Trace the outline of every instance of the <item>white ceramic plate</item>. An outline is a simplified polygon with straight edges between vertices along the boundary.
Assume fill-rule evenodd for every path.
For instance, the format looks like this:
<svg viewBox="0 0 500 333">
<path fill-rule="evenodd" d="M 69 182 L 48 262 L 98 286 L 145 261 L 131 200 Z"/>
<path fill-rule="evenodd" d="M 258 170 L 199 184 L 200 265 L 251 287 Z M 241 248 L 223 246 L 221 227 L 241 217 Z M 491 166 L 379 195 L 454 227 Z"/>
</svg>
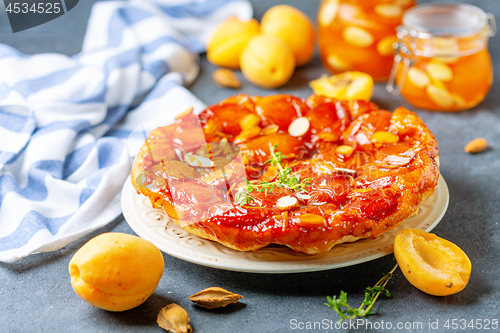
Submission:
<svg viewBox="0 0 500 333">
<path fill-rule="evenodd" d="M 297 253 L 284 246 L 268 246 L 255 252 L 243 252 L 230 249 L 215 242 L 205 240 L 190 234 L 179 227 L 162 212 L 152 208 L 149 199 L 142 195 L 137 194 L 129 178 L 123 187 L 121 200 L 124 217 L 130 226 L 138 235 L 154 244 L 161 250 L 177 258 L 201 265 L 227 270 L 260 273 L 288 273 L 307 272 L 325 270 L 349 266 L 373 260 L 392 253 L 394 239 L 398 231 L 406 227 L 430 231 L 440 222 L 447 209 L 449 200 L 448 186 L 441 175 L 435 192 L 428 200 L 421 204 L 419 214 L 406 220 L 396 228 L 379 236 L 375 239 L 365 239 L 350 243 L 346 243 L 335 246 L 326 253 L 318 255 L 309 255 L 302 253 Z"/>
</svg>

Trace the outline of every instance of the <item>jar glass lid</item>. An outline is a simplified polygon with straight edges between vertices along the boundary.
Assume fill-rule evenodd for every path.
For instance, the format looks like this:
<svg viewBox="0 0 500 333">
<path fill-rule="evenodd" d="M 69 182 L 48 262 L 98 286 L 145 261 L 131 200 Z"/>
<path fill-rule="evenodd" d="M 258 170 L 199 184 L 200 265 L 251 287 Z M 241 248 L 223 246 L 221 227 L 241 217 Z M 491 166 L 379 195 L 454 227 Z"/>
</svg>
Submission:
<svg viewBox="0 0 500 333">
<path fill-rule="evenodd" d="M 439 36 L 463 36 L 477 33 L 483 29 L 488 23 L 488 18 L 486 13 L 481 9 L 472 5 L 460 3 L 430 3 L 421 5 L 411 8 L 405 12 L 403 19 L 403 25 L 407 28 L 414 30 L 422 37 L 426 35 Z"/>
</svg>

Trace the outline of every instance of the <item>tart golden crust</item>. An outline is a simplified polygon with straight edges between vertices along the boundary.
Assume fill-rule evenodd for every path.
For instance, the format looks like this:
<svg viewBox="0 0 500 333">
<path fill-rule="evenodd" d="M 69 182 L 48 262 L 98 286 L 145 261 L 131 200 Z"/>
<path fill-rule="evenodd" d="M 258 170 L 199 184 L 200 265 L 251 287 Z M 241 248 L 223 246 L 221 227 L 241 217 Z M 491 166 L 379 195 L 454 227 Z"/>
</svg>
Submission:
<svg viewBox="0 0 500 333">
<path fill-rule="evenodd" d="M 361 101 L 339 101 L 314 94 L 305 100 L 289 95 L 258 97 L 238 95 L 206 108 L 199 116 L 187 113 L 178 118 L 174 124 L 158 128 L 151 132 L 136 158 L 132 170 L 132 182 L 137 191 L 148 197 L 155 208 L 160 208 L 185 230 L 200 237 L 218 242 L 233 249 L 244 251 L 259 249 L 270 244 L 280 244 L 308 254 L 325 253 L 336 244 L 369 237 L 374 238 L 398 225 L 417 211 L 420 203 L 434 192 L 440 174 L 435 159 L 438 153 L 437 140 L 417 115 L 404 108 L 398 108 L 392 113 L 381 110 L 373 103 Z M 234 196 L 235 188 L 225 188 L 220 171 L 210 172 L 206 168 L 192 167 L 180 161 L 178 151 L 196 146 L 195 138 L 199 137 L 200 125 L 206 142 L 233 142 L 241 149 L 245 170 L 242 175 L 230 162 L 225 177 L 242 186 L 246 177 L 252 184 L 276 181 L 277 169 L 266 164 L 273 146 L 286 158 L 285 162 L 301 180 L 310 178 L 304 192 L 298 193 L 287 188 L 274 187 L 272 192 L 250 192 L 251 200 L 242 205 L 226 201 Z M 291 122 L 300 117 L 307 118 L 308 128 L 299 136 L 292 136 L 288 133 Z M 277 207 L 277 200 L 286 196 L 297 197 L 299 204 L 284 210 Z M 209 157 L 215 159 L 224 157 L 224 152 L 213 148 Z"/>
</svg>

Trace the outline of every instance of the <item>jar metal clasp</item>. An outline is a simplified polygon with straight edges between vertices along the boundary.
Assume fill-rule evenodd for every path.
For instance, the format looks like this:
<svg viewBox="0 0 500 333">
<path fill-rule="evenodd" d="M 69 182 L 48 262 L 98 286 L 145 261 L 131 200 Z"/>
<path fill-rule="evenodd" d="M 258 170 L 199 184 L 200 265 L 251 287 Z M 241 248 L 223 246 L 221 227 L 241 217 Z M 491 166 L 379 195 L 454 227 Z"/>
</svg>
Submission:
<svg viewBox="0 0 500 333">
<path fill-rule="evenodd" d="M 487 13 L 488 23 L 490 30 L 488 35 L 491 37 L 495 36 L 497 32 L 497 28 L 495 18 L 493 14 L 491 13 Z"/>
<path fill-rule="evenodd" d="M 393 47 L 395 52 L 395 57 L 393 66 L 386 87 L 387 91 L 394 95 L 400 94 L 407 72 L 412 64 L 416 59 L 415 53 L 416 47 L 415 39 L 417 35 L 416 31 L 412 30 L 412 32 L 401 26 L 397 28 L 397 33 L 399 41 L 394 43 Z M 399 68 L 401 63 L 403 63 L 403 68 L 401 74 L 401 79 L 396 84 L 396 79 Z M 410 40 L 410 48 L 402 41 L 407 35 Z"/>
</svg>

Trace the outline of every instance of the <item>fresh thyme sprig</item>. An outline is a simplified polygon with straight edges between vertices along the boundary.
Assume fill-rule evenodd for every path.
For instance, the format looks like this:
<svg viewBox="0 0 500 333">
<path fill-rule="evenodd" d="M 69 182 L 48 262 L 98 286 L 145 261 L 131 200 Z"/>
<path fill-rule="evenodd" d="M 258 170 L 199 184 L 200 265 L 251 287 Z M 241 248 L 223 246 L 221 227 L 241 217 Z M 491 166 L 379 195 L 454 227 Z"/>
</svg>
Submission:
<svg viewBox="0 0 500 333">
<path fill-rule="evenodd" d="M 280 152 L 276 150 L 277 144 L 270 146 L 270 159 L 263 164 L 269 164 L 278 169 L 278 174 L 275 181 L 271 182 L 261 182 L 257 184 L 253 184 L 247 181 L 247 186 L 238 188 L 235 194 L 235 199 L 236 203 L 242 206 L 256 200 L 248 194 L 254 191 L 259 192 L 264 192 L 267 194 L 273 191 L 275 186 L 279 188 L 287 188 L 293 191 L 300 191 L 307 192 L 306 188 L 311 180 L 311 178 L 306 178 L 301 181 L 299 176 L 293 174 L 293 170 L 286 164 L 284 167 L 282 162 L 285 158 Z"/>
<path fill-rule="evenodd" d="M 376 283 L 374 287 L 367 287 L 365 290 L 365 299 L 358 308 L 354 308 L 347 304 L 347 294 L 343 291 L 340 292 L 340 297 L 333 296 L 333 299 L 327 296 L 327 303 L 324 304 L 337 312 L 340 317 L 339 322 L 341 322 L 346 319 L 353 319 L 357 317 L 364 317 L 370 315 L 373 309 L 374 304 L 382 292 L 386 297 L 390 297 L 390 292 L 385 287 L 390 279 L 393 277 L 393 272 L 397 269 L 398 265 L 397 263 L 390 272 L 386 274 Z"/>
<path fill-rule="evenodd" d="M 243 206 L 247 205 L 252 201 L 256 201 L 253 197 L 249 195 L 250 189 L 249 191 L 248 186 L 252 184 L 247 181 L 247 186 L 239 187 L 234 196 L 235 201 L 238 205 Z"/>
<path fill-rule="evenodd" d="M 299 176 L 293 174 L 293 170 L 287 165 L 283 166 L 282 162 L 284 158 L 282 154 L 276 150 L 277 145 L 276 144 L 270 147 L 270 151 L 271 157 L 265 164 L 270 164 L 275 167 L 278 167 L 278 173 L 275 183 L 277 187 L 284 187 L 288 188 L 293 191 L 306 191 L 306 187 L 312 179 L 310 178 L 306 178 L 301 181 Z M 262 183 L 261 184 L 266 185 L 268 184 Z"/>
</svg>

